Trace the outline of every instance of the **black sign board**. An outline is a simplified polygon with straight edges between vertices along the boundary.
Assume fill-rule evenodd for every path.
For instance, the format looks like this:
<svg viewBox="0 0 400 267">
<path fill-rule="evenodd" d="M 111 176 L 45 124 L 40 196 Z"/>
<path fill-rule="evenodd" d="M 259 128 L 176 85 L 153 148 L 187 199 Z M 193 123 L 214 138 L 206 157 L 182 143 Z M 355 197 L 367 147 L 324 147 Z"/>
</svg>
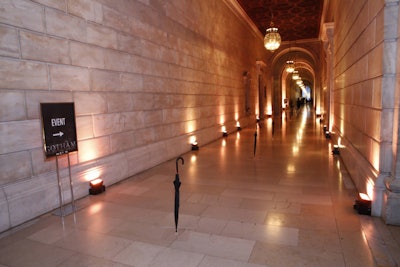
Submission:
<svg viewBox="0 0 400 267">
<path fill-rule="evenodd" d="M 74 103 L 40 103 L 43 129 L 44 149 L 46 157 L 49 157 L 63 154 L 78 150 L 77 143 L 76 127 L 75 118 Z"/>
</svg>

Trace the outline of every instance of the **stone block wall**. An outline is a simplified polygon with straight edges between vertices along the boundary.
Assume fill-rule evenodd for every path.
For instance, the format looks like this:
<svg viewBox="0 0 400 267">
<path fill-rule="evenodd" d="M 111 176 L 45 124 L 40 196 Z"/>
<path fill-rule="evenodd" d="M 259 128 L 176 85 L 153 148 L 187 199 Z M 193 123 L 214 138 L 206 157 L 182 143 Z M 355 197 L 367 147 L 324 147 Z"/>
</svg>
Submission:
<svg viewBox="0 0 400 267">
<path fill-rule="evenodd" d="M 79 152 L 69 154 L 76 198 L 88 195 L 88 180 L 100 175 L 107 186 L 190 150 L 189 138 L 195 134 L 200 146 L 221 137 L 221 124 L 226 124 L 228 131 L 234 130 L 237 119 L 245 126 L 250 119 L 245 112 L 245 94 L 242 75 L 245 70 L 256 76 L 256 61 L 265 57 L 261 34 L 254 33 L 232 7 L 234 1 L 194 0 L 150 1 L 132 0 L 6 0 L 0 2 L 0 191 L 0 233 L 58 207 L 58 194 L 55 158 L 45 159 L 43 148 L 40 102 L 75 102 L 75 109 Z M 67 156 L 60 156 L 59 160 L 65 203 L 70 200 L 68 182 Z M 255 111 L 257 83 L 251 83 L 250 103 Z"/>
<path fill-rule="evenodd" d="M 385 190 L 384 179 L 390 173 L 392 161 L 393 115 L 395 86 L 395 71 L 396 40 L 398 15 L 397 10 L 398 1 L 349 1 L 341 0 L 335 4 L 334 65 L 335 84 L 333 93 L 334 103 L 334 130 L 337 134 L 343 147 L 341 155 L 349 171 L 358 190 L 363 193 L 367 193 L 373 200 L 372 213 L 377 216 L 381 216 L 383 191 Z"/>
</svg>

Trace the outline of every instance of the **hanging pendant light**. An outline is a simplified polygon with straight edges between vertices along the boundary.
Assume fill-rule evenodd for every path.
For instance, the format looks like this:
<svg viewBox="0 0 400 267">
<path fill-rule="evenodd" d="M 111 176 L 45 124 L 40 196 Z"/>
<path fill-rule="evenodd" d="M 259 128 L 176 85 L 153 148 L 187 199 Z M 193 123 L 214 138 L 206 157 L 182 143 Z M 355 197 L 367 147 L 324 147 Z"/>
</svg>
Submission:
<svg viewBox="0 0 400 267">
<path fill-rule="evenodd" d="M 266 30 L 266 34 L 264 38 L 264 45 L 266 49 L 272 52 L 273 52 L 278 49 L 281 43 L 281 37 L 279 33 L 278 32 L 278 28 L 274 27 L 273 22 L 271 22 L 270 26 L 271 27 Z"/>
<path fill-rule="evenodd" d="M 278 32 L 278 28 L 274 27 L 272 9 L 270 9 L 271 13 L 271 18 L 270 29 L 269 27 L 266 31 L 266 34 L 264 38 L 264 45 L 266 49 L 272 52 L 273 52 L 278 49 L 281 43 L 281 37 L 279 33 Z"/>
<path fill-rule="evenodd" d="M 290 60 L 289 60 L 287 61 L 286 62 L 286 72 L 291 73 L 293 73 L 295 69 L 294 65 L 294 61 Z"/>
<path fill-rule="evenodd" d="M 299 76 L 299 72 L 296 70 L 295 69 L 292 73 L 292 79 L 295 80 L 296 80 L 300 78 Z"/>
</svg>

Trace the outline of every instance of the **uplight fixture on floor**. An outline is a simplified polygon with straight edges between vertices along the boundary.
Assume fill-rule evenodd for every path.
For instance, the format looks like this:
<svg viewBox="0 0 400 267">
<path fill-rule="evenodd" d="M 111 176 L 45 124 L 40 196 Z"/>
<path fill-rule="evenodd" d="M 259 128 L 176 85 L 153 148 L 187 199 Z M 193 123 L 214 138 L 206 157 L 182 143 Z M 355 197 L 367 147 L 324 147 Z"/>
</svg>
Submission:
<svg viewBox="0 0 400 267">
<path fill-rule="evenodd" d="M 89 193 L 91 195 L 96 195 L 101 193 L 105 191 L 105 187 L 102 179 L 99 178 L 91 181 L 90 180 L 90 184 Z"/>
<path fill-rule="evenodd" d="M 193 141 L 192 144 L 192 148 L 191 149 L 192 151 L 196 151 L 200 149 L 199 148 L 197 141 Z"/>
<path fill-rule="evenodd" d="M 237 130 L 240 131 L 241 129 L 240 123 L 241 122 L 237 121 L 236 126 Z"/>
<path fill-rule="evenodd" d="M 332 153 L 335 155 L 339 155 L 340 153 L 339 149 L 339 145 L 334 145 L 333 148 Z"/>
<path fill-rule="evenodd" d="M 359 214 L 367 215 L 371 215 L 371 200 L 369 196 L 367 194 L 363 193 L 359 193 L 359 194 L 353 206 L 354 209 L 358 211 Z"/>
<path fill-rule="evenodd" d="M 222 128 L 222 133 L 223 137 L 227 137 L 228 135 L 228 133 L 226 129 L 226 126 L 223 125 Z"/>
<path fill-rule="evenodd" d="M 331 135 L 329 131 L 326 131 L 325 134 L 326 139 L 330 139 L 331 137 Z"/>
</svg>

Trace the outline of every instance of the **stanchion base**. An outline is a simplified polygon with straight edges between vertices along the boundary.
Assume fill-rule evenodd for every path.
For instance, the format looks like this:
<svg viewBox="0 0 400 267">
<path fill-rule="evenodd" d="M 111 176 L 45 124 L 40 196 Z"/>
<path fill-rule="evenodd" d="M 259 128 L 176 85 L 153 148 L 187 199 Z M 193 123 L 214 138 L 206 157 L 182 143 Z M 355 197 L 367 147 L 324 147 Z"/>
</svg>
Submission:
<svg viewBox="0 0 400 267">
<path fill-rule="evenodd" d="M 62 208 L 62 212 L 60 208 L 56 209 L 52 214 L 56 216 L 66 216 L 72 214 L 74 211 L 73 205 L 72 204 L 66 205 Z M 75 204 L 75 211 L 77 211 L 78 210 Z"/>
</svg>

